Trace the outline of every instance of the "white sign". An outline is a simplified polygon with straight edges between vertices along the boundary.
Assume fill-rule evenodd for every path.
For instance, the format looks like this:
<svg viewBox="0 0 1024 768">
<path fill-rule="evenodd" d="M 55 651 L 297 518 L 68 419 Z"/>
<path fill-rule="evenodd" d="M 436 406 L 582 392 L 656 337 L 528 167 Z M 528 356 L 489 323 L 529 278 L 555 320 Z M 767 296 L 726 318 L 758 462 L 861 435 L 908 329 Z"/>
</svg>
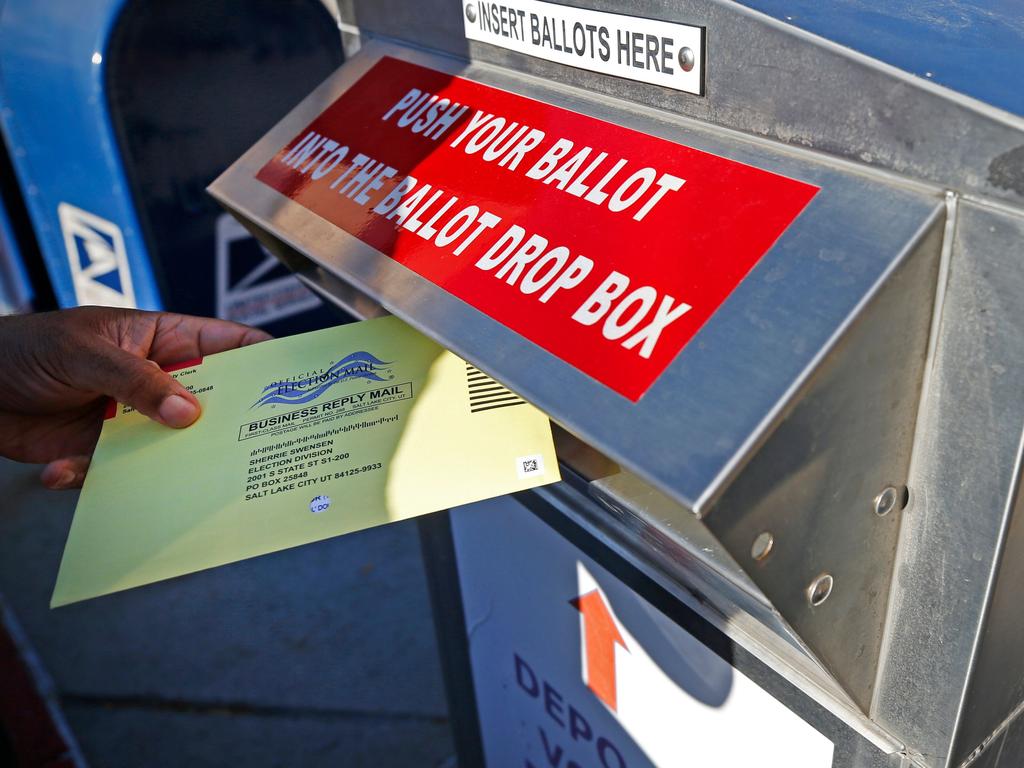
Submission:
<svg viewBox="0 0 1024 768">
<path fill-rule="evenodd" d="M 538 0 L 463 0 L 463 15 L 466 37 L 558 63 L 701 95 L 704 90 L 704 30 L 700 27 L 604 12 L 575 8 Z"/>
<path fill-rule="evenodd" d="M 834 749 L 831 741 L 675 622 L 670 620 L 510 497 L 504 497 L 453 510 L 451 518 L 484 751 L 489 768 L 745 768 L 752 766 L 785 766 L 789 768 L 830 768 Z"/>
<path fill-rule="evenodd" d="M 245 228 L 230 214 L 224 212 L 216 220 L 216 314 L 219 318 L 252 325 L 259 325 L 295 315 L 319 307 L 321 301 L 274 257 L 265 251 Z M 241 251 L 255 252 L 257 257 L 251 260 Z"/>
<path fill-rule="evenodd" d="M 136 307 L 135 297 L 122 232 L 116 224 L 65 202 L 58 204 L 58 215 L 64 239 L 77 305 L 96 305 L 132 308 Z"/>
</svg>

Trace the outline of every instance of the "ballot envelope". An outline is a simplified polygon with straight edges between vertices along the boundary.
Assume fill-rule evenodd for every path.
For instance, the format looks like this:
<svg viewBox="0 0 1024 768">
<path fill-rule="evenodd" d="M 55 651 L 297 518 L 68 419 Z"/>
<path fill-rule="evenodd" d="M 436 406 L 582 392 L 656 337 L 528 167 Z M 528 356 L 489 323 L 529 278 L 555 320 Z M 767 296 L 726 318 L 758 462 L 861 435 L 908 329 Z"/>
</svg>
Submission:
<svg viewBox="0 0 1024 768">
<path fill-rule="evenodd" d="M 272 341 L 187 362 L 171 373 L 197 397 L 204 410 L 198 422 L 185 430 L 170 430 L 124 405 L 116 405 L 105 422 L 74 517 L 51 604 L 57 606 L 306 543 L 549 483 L 560 478 L 547 417 L 485 374 L 395 318 L 387 317 Z"/>
</svg>

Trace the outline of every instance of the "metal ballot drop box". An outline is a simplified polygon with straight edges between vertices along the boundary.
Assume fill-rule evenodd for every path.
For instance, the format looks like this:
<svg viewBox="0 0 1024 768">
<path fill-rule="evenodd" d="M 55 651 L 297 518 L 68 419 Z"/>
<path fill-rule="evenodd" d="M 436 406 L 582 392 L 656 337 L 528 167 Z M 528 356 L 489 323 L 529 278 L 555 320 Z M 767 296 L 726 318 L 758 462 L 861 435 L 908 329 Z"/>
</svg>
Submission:
<svg viewBox="0 0 1024 768">
<path fill-rule="evenodd" d="M 719 0 L 461 3 L 454 0 L 347 0 L 339 5 L 349 60 L 211 185 L 211 193 L 310 287 L 360 317 L 393 312 L 551 415 L 565 481 L 553 486 L 452 511 L 421 523 L 461 764 L 499 766 L 1015 766 L 1024 764 L 1024 623 L 1017 594 L 1024 585 L 1024 527 L 1017 513 L 1024 403 L 1024 120 L 739 5 Z M 478 208 L 503 212 L 554 242 L 588 242 L 591 263 L 610 253 L 621 272 L 669 280 L 706 258 L 691 288 L 708 315 L 657 365 L 637 353 L 656 332 L 634 339 L 614 281 L 579 305 L 575 324 L 551 310 L 576 285 L 564 271 L 565 293 L 545 303 L 537 274 L 503 265 L 484 286 L 466 275 L 489 258 L 468 244 L 463 253 L 415 207 L 434 199 L 398 180 L 415 174 Z M 600 193 L 580 175 L 602 145 L 632 148 L 643 163 L 704 162 L 680 187 L 664 175 L 662 208 L 629 209 L 632 187 Z M 543 152 L 559 136 L 593 151 L 559 177 L 534 154 L 525 161 L 456 138 L 500 114 L 545 134 Z M 436 121 L 461 101 L 468 109 L 429 153 L 388 131 L 438 135 L 451 128 Z M 716 299 L 704 291 L 748 245 L 756 252 Z M 488 245 L 503 229 L 476 218 L 479 241 Z M 659 295 L 663 331 L 680 305 Z M 374 112 L 393 86 L 409 100 Z M 810 196 L 789 215 L 778 212 L 801 189 Z M 657 301 L 623 289 L 636 309 Z M 724 185 L 721 197 L 699 197 L 709 184 Z M 744 205 L 751 194 L 764 202 L 753 217 Z M 727 223 L 699 236 L 725 210 Z"/>
</svg>

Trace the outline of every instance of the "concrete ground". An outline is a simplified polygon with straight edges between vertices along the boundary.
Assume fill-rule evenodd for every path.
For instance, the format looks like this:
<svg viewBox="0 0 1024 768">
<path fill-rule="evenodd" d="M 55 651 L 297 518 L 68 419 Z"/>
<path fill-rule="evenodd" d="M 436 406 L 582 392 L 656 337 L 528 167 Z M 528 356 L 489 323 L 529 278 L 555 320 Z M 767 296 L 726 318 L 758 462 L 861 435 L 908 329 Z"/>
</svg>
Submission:
<svg viewBox="0 0 1024 768">
<path fill-rule="evenodd" d="M 447 767 L 455 765 L 431 614 L 415 522 L 402 523 L 317 543 L 50 611 L 48 604 L 78 493 L 45 491 L 36 480 L 38 469 L 0 460 L 0 590 L 59 689 L 64 712 L 88 762 L 98 768 L 245 766 Z"/>
</svg>

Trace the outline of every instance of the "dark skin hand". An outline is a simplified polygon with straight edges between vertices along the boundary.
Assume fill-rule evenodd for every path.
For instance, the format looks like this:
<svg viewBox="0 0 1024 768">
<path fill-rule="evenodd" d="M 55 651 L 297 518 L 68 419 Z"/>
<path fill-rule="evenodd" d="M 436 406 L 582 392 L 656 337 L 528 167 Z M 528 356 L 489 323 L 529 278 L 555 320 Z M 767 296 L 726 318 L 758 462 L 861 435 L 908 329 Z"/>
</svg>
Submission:
<svg viewBox="0 0 1024 768">
<path fill-rule="evenodd" d="M 160 367 L 270 339 L 264 331 L 231 322 L 176 314 L 96 307 L 28 315 L 0 317 L 0 455 L 21 462 L 46 463 L 41 480 L 49 488 L 76 488 L 82 485 L 99 433 L 109 396 L 172 428 L 186 428 L 200 417 L 200 407 L 195 397 Z"/>
</svg>

